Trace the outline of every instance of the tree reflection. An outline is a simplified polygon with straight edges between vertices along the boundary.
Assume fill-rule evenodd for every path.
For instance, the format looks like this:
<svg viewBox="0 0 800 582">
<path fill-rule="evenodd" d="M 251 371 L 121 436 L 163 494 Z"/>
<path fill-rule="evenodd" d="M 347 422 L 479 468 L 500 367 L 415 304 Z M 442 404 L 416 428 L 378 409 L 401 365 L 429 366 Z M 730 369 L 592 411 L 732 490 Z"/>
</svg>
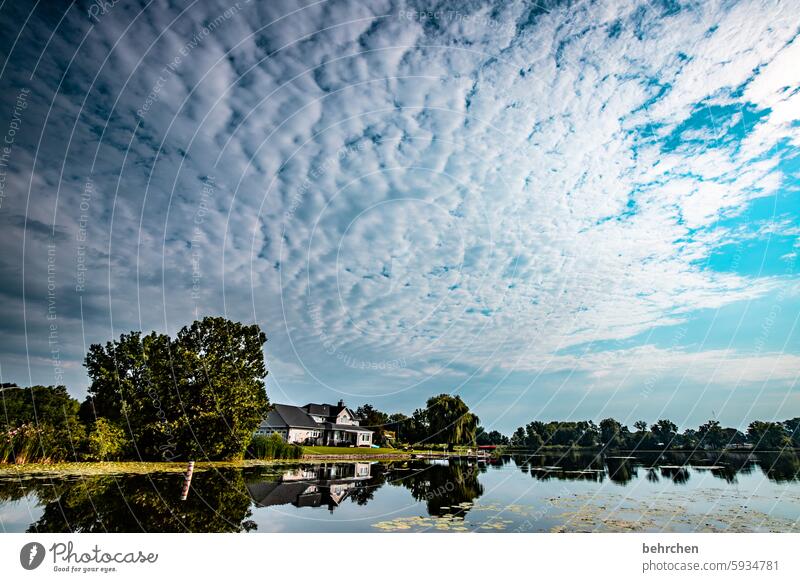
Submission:
<svg viewBox="0 0 800 582">
<path fill-rule="evenodd" d="M 633 459 L 626 457 L 607 457 L 605 460 L 609 478 L 613 482 L 619 484 L 626 484 L 632 480 L 637 474 L 636 468 L 631 461 Z"/>
<path fill-rule="evenodd" d="M 688 482 L 690 474 L 687 468 L 682 466 L 662 466 L 660 468 L 661 476 L 671 478 L 674 483 L 681 484 Z"/>
<path fill-rule="evenodd" d="M 75 482 L 63 482 L 56 497 L 45 505 L 43 515 L 28 527 L 28 532 L 48 533 L 61 532 L 241 532 L 255 529 L 255 523 L 250 520 L 250 499 L 246 492 L 241 470 L 223 472 L 207 471 L 195 474 L 188 500 L 180 501 L 179 496 L 183 475 L 174 475 L 153 477 L 138 475 L 91 477 Z"/>
<path fill-rule="evenodd" d="M 800 480 L 800 460 L 795 453 L 789 451 L 777 453 L 760 453 L 755 460 L 763 472 L 771 479 L 779 483 L 796 481 Z"/>
<path fill-rule="evenodd" d="M 465 503 L 471 503 L 483 494 L 483 488 L 478 479 L 478 474 L 486 470 L 473 463 L 452 460 L 447 464 L 435 464 L 419 466 L 409 472 L 396 482 L 400 485 L 407 487 L 416 501 L 425 501 L 429 515 L 442 515 L 446 513 L 467 513 L 468 507 L 454 512 L 454 506 Z"/>
</svg>

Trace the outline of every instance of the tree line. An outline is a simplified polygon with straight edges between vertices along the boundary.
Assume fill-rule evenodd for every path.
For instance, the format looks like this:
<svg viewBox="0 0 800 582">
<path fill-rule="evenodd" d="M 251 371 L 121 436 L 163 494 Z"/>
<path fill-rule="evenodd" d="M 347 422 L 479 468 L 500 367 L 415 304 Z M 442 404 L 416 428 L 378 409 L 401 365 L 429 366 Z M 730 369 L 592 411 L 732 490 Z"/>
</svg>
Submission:
<svg viewBox="0 0 800 582">
<path fill-rule="evenodd" d="M 80 403 L 69 395 L 64 386 L 3 387 L 0 393 L 3 415 L 0 421 L 0 462 L 143 459 L 171 461 L 185 459 L 223 460 L 240 458 L 245 454 L 254 432 L 269 410 L 264 380 L 267 374 L 262 349 L 267 338 L 257 325 L 247 325 L 215 317 L 207 317 L 182 328 L 174 338 L 154 332 L 147 335 L 133 331 L 105 344 L 91 344 L 84 363 L 91 382 L 86 399 Z"/>
<path fill-rule="evenodd" d="M 429 398 L 424 408 L 418 408 L 409 416 L 402 413 L 390 413 L 383 412 L 368 404 L 358 407 L 356 413 L 361 419 L 360 425 L 374 431 L 373 442 L 380 444 L 405 443 L 420 447 L 440 445 L 450 450 L 459 445 L 474 445 L 479 429 L 479 419 L 469 408 L 460 396 L 443 393 Z"/>
<path fill-rule="evenodd" d="M 667 419 L 661 419 L 648 427 L 648 423 L 642 420 L 634 422 L 633 431 L 613 418 L 606 418 L 597 425 L 592 421 L 534 421 L 516 429 L 508 442 L 490 444 L 508 444 L 512 447 L 533 450 L 546 446 L 571 446 L 628 450 L 648 450 L 671 449 L 689 450 L 700 449 L 721 449 L 727 447 L 751 447 L 758 450 L 780 450 L 786 448 L 800 448 L 800 416 L 783 422 L 752 421 L 745 432 L 729 427 L 722 427 L 719 421 L 712 419 L 701 425 L 697 429 L 687 428 L 681 433 L 675 423 Z"/>
</svg>

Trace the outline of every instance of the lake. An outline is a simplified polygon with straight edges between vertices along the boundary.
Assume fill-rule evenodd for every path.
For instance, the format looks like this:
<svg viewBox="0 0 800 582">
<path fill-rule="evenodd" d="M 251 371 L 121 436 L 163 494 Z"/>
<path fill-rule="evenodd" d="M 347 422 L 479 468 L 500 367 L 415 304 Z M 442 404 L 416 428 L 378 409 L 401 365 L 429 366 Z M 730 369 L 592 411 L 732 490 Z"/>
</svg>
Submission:
<svg viewBox="0 0 800 582">
<path fill-rule="evenodd" d="M 302 463 L 242 468 L 210 468 L 195 470 L 187 500 L 179 500 L 184 479 L 182 474 L 162 473 L 59 477 L 41 475 L 0 477 L 0 527 L 6 532 L 532 532 L 702 531 L 707 532 L 800 531 L 800 461 L 795 454 L 695 453 L 600 455 L 570 452 L 539 455 L 517 454 L 480 462 L 473 460 Z"/>
</svg>

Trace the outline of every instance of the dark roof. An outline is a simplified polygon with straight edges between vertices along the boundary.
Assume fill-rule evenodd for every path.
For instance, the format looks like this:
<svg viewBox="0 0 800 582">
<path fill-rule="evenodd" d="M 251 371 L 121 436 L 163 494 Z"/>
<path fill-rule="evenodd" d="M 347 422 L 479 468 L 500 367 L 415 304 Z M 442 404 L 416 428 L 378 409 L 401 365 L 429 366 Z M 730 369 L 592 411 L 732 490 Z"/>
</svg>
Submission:
<svg viewBox="0 0 800 582">
<path fill-rule="evenodd" d="M 275 404 L 265 420 L 261 424 L 261 426 L 284 428 L 292 427 L 318 429 L 325 428 L 340 430 L 359 430 L 364 431 L 365 429 L 357 426 L 338 424 L 331 422 L 341 411 L 347 409 L 355 419 L 353 412 L 345 406 L 336 406 L 325 404 L 309 404 L 303 407 L 283 404 Z M 325 417 L 326 422 L 318 423 L 309 414 Z"/>
<path fill-rule="evenodd" d="M 281 426 L 311 428 L 318 428 L 321 426 L 316 422 L 301 408 L 296 406 L 280 404 L 275 404 L 273 409 L 269 414 L 265 422 L 269 426 Z"/>
<path fill-rule="evenodd" d="M 278 412 L 274 410 L 271 410 L 264 421 L 262 421 L 262 425 L 265 425 L 271 427 L 288 427 L 284 420 Z"/>
<path fill-rule="evenodd" d="M 246 485 L 249 495 L 255 502 L 258 507 L 264 507 L 294 503 L 310 487 L 309 483 L 302 482 L 294 483 L 270 482 L 259 482 L 257 483 L 247 483 Z"/>
<path fill-rule="evenodd" d="M 346 407 L 335 405 L 310 403 L 303 407 L 309 414 L 326 417 L 336 416 Z"/>
</svg>

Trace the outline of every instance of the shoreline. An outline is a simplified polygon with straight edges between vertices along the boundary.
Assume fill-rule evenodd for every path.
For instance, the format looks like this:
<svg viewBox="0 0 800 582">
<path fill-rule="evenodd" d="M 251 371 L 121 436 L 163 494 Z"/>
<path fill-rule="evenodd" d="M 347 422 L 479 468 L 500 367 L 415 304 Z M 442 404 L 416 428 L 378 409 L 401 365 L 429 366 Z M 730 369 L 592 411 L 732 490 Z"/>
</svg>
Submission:
<svg viewBox="0 0 800 582">
<path fill-rule="evenodd" d="M 89 476 L 98 475 L 168 473 L 183 474 L 186 470 L 188 461 L 176 462 L 154 461 L 87 461 L 85 462 L 27 463 L 14 464 L 10 463 L 0 463 L 0 479 L 15 476 Z M 391 453 L 308 453 L 297 459 L 247 459 L 232 461 L 196 461 L 194 468 L 195 472 L 217 469 L 233 468 L 276 467 L 318 462 L 336 461 L 349 462 L 426 460 L 442 460 L 464 458 L 488 460 L 492 455 L 480 455 L 441 451 L 398 451 Z M 674 453 L 691 455 L 702 454 L 718 455 L 723 454 L 740 454 L 779 453 L 799 454 L 799 449 L 786 449 L 781 451 L 735 450 L 711 450 L 695 451 L 671 450 L 605 451 L 606 454 L 636 455 Z M 525 454 L 529 452 L 532 456 L 565 452 L 563 449 L 554 448 L 540 450 L 536 452 L 507 450 L 506 454 Z M 583 453 L 600 452 L 582 448 Z"/>
</svg>

